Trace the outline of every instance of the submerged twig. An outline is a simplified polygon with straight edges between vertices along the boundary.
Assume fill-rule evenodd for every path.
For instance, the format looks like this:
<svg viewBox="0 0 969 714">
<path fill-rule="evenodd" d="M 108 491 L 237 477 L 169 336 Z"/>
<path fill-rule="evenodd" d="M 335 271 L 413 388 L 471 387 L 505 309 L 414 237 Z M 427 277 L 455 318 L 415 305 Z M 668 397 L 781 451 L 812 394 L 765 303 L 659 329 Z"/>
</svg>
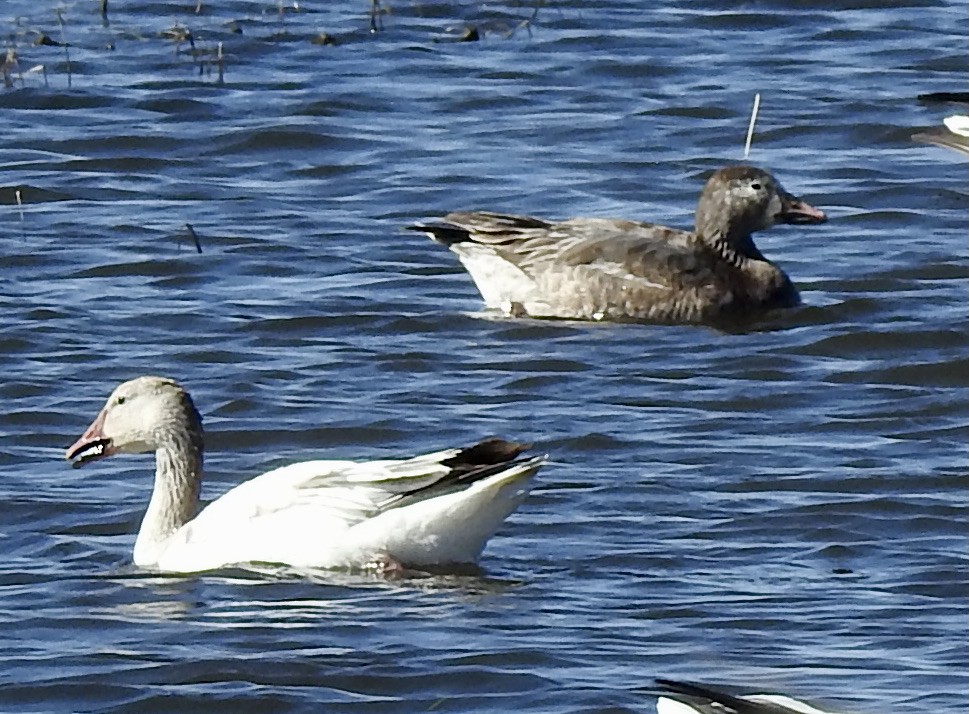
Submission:
<svg viewBox="0 0 969 714">
<path fill-rule="evenodd" d="M 327 46 L 337 45 L 336 39 L 331 35 L 325 32 L 320 32 L 309 40 L 311 44 Z"/>
<path fill-rule="evenodd" d="M 163 38 L 176 42 L 175 51 L 176 56 L 180 52 L 182 43 L 187 41 L 194 52 L 195 46 L 194 37 L 190 29 L 177 23 L 171 27 L 158 33 Z"/>
<path fill-rule="evenodd" d="M 479 30 L 474 25 L 467 25 L 460 29 L 460 35 L 449 37 L 444 39 L 434 38 L 432 41 L 436 43 L 445 42 L 472 42 L 479 41 L 481 36 Z M 457 28 L 448 28 L 447 32 L 453 32 Z"/>
<path fill-rule="evenodd" d="M 223 42 L 218 42 L 214 48 L 207 47 L 201 39 L 197 43 L 195 37 L 189 28 L 177 23 L 171 27 L 160 32 L 161 37 L 176 43 L 175 50 L 175 55 L 188 54 L 191 58 L 192 62 L 198 69 L 198 76 L 211 76 L 213 65 L 217 68 L 218 83 L 224 83 L 225 66 L 227 58 Z M 185 50 L 181 47 L 186 41 L 191 49 Z"/>
<path fill-rule="evenodd" d="M 375 33 L 383 29 L 383 25 L 381 15 L 380 0 L 371 0 L 370 25 L 370 32 Z"/>
<path fill-rule="evenodd" d="M 69 43 L 66 42 L 65 29 L 63 18 L 63 8 L 56 8 L 55 13 L 57 16 L 60 30 L 62 47 L 64 46 L 66 62 L 68 88 L 72 88 L 72 80 L 71 63 L 69 51 Z"/>
<path fill-rule="evenodd" d="M 197 253 L 201 254 L 202 250 L 199 238 L 196 232 L 191 224 L 186 223 L 186 228 L 190 237 L 191 237 L 193 241 L 197 251 Z"/>
<path fill-rule="evenodd" d="M 55 40 L 45 33 L 39 31 L 39 33 L 33 42 L 34 45 L 39 46 L 61 47 L 65 44 Z"/>
<path fill-rule="evenodd" d="M 745 161 L 748 159 L 752 142 L 753 134 L 756 121 L 759 110 L 761 96 L 760 93 L 756 93 L 755 96 L 749 124 L 745 144 L 743 158 Z"/>
<path fill-rule="evenodd" d="M 13 48 L 8 48 L 4 59 L 0 66 L 0 73 L 2 73 L 5 87 L 12 89 L 14 85 L 12 76 L 15 71 L 20 79 L 23 87 L 23 77 L 19 65 L 16 52 Z"/>
<path fill-rule="evenodd" d="M 545 0 L 537 0 L 533 9 L 532 16 L 521 21 L 505 35 L 505 39 L 510 39 L 515 33 L 521 29 L 526 29 L 530 37 L 532 37 L 531 26 L 537 18 L 539 11 L 545 5 Z"/>
</svg>

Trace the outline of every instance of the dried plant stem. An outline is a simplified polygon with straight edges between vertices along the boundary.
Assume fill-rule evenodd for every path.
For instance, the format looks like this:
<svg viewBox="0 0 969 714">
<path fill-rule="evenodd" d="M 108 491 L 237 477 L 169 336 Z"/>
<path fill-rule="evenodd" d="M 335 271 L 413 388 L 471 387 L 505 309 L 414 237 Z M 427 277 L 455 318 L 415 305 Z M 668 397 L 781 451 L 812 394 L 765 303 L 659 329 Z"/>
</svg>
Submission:
<svg viewBox="0 0 969 714">
<path fill-rule="evenodd" d="M 2 74 L 5 87 L 10 88 L 14 87 L 13 76 L 15 71 L 21 82 L 21 86 L 24 86 L 23 74 L 20 67 L 16 52 L 12 47 L 7 47 L 5 58 L 0 63 L 0 74 Z"/>
<path fill-rule="evenodd" d="M 22 233 L 22 237 L 26 240 L 25 227 L 25 223 L 21 190 L 16 188 L 15 193 L 16 201 L 18 206 L 21 226 Z"/>
<path fill-rule="evenodd" d="M 759 110 L 761 97 L 760 93 L 756 93 L 755 96 L 749 124 L 745 144 L 743 158 L 746 161 L 749 157 L 752 141 L 754 129 Z"/>
<path fill-rule="evenodd" d="M 186 223 L 186 228 L 196 247 L 197 253 L 201 254 L 202 250 L 199 238 L 196 232 L 191 224 Z"/>
<path fill-rule="evenodd" d="M 66 61 L 67 75 L 67 80 L 68 88 L 72 88 L 72 80 L 71 63 L 69 49 L 69 45 L 66 40 L 65 29 L 63 18 L 63 8 L 55 8 L 55 14 L 57 15 L 59 26 L 62 46 L 64 47 Z"/>
<path fill-rule="evenodd" d="M 375 33 L 383 29 L 383 25 L 381 15 L 380 0 L 371 0 L 370 25 L 370 32 Z"/>
<path fill-rule="evenodd" d="M 537 0 L 534 6 L 530 17 L 520 21 L 508 32 L 506 33 L 505 38 L 509 39 L 520 30 L 525 29 L 531 38 L 532 35 L 531 28 L 538 16 L 540 9 L 545 5 L 545 0 Z"/>
</svg>

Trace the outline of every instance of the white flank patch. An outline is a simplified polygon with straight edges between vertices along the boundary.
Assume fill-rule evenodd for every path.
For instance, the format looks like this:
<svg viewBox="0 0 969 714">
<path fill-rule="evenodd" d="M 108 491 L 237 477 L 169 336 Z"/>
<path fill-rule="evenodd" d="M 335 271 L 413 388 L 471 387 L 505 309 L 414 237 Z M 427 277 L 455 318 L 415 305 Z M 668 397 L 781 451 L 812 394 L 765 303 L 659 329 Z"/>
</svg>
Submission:
<svg viewBox="0 0 969 714">
<path fill-rule="evenodd" d="M 656 704 L 656 710 L 657 714 L 697 714 L 698 710 L 682 702 L 666 697 L 658 697 Z"/>
<path fill-rule="evenodd" d="M 961 115 L 953 115 L 943 119 L 945 126 L 952 132 L 958 135 L 969 138 L 969 116 Z"/>
<path fill-rule="evenodd" d="M 456 253 L 474 281 L 488 307 L 493 308 L 502 308 L 503 304 L 528 303 L 534 298 L 535 282 L 516 266 L 502 258 L 490 247 L 472 243 L 459 243 L 450 247 Z"/>
<path fill-rule="evenodd" d="M 811 706 L 806 703 L 784 695 L 757 694 L 742 697 L 753 702 L 773 704 L 788 708 L 793 712 L 799 712 L 802 714 L 831 714 Z"/>
</svg>

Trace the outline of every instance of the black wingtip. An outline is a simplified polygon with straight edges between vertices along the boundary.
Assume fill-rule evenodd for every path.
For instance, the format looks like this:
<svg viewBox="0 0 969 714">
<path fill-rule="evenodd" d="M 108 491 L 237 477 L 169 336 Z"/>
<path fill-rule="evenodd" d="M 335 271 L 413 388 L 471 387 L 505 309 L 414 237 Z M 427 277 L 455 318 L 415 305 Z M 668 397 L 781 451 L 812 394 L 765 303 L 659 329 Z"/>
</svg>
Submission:
<svg viewBox="0 0 969 714">
<path fill-rule="evenodd" d="M 726 692 L 719 688 L 697 682 L 685 682 L 674 679 L 664 679 L 656 678 L 656 685 L 666 692 L 673 694 L 679 694 L 685 697 L 692 697 L 700 701 L 714 702 L 725 708 L 727 712 L 736 712 L 736 714 L 776 714 L 781 711 L 789 711 L 786 707 L 780 708 L 776 706 L 752 701 Z"/>
<path fill-rule="evenodd" d="M 684 689 L 693 686 L 689 683 L 663 678 L 656 678 L 654 681 L 655 685 L 661 690 L 673 693 L 688 694 L 689 692 Z"/>
<path fill-rule="evenodd" d="M 513 442 L 498 438 L 489 438 L 469 447 L 462 449 L 453 456 L 438 462 L 449 469 L 447 473 L 431 483 L 391 497 L 380 505 L 381 509 L 396 507 L 429 497 L 468 487 L 472 483 L 502 472 L 520 464 L 528 464 L 531 474 L 545 462 L 541 457 L 516 461 L 516 457 L 532 445 L 523 443 Z"/>
<path fill-rule="evenodd" d="M 453 224 L 440 222 L 438 223 L 418 224 L 406 226 L 404 229 L 427 233 L 432 239 L 448 247 L 455 244 L 469 241 L 469 231 Z"/>
<path fill-rule="evenodd" d="M 917 98 L 920 102 L 929 103 L 969 103 L 969 92 L 959 91 L 940 91 L 920 94 Z"/>
<path fill-rule="evenodd" d="M 752 712 L 761 711 L 760 706 L 711 686 L 702 684 L 661 678 L 655 679 L 656 685 L 667 692 L 715 702 L 735 712 Z"/>
<path fill-rule="evenodd" d="M 507 463 L 513 460 L 524 451 L 531 448 L 531 444 L 509 441 L 496 437 L 492 437 L 462 450 L 454 456 L 441 462 L 458 473 L 465 473 L 477 470 L 483 467 L 493 466 Z"/>
</svg>

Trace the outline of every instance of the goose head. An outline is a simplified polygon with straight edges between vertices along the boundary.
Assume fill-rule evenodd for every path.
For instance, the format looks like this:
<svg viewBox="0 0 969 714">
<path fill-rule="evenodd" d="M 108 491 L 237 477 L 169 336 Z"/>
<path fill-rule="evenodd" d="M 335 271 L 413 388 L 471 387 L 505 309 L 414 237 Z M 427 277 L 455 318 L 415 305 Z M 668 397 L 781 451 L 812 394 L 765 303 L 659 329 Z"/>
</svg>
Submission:
<svg viewBox="0 0 969 714">
<path fill-rule="evenodd" d="M 769 228 L 779 223 L 798 224 L 818 224 L 827 221 L 824 213 L 784 190 L 778 181 L 769 172 L 750 166 L 739 165 L 718 170 L 708 179 L 700 198 L 696 214 L 696 233 L 702 238 L 711 239 L 718 238 L 737 243 L 736 248 L 743 249 L 751 233 Z"/>
<path fill-rule="evenodd" d="M 160 377 L 144 376 L 125 382 L 115 389 L 94 421 L 77 441 L 67 449 L 65 457 L 75 467 L 118 453 L 138 453 L 151 452 L 167 446 L 192 449 L 202 454 L 202 425 L 200 416 L 187 392 L 172 380 Z"/>
</svg>

